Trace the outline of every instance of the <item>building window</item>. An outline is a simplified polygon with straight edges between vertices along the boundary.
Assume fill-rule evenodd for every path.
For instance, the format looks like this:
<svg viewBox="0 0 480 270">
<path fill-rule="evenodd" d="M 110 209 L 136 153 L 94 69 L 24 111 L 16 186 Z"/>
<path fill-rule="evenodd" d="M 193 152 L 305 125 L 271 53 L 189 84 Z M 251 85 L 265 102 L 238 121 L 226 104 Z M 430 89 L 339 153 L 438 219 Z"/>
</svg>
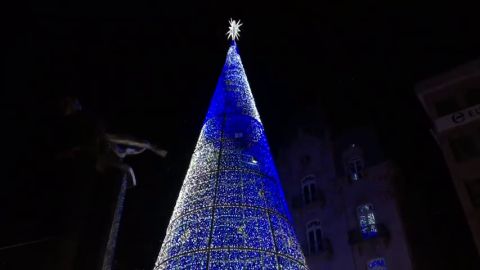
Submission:
<svg viewBox="0 0 480 270">
<path fill-rule="evenodd" d="M 309 204 L 317 200 L 317 194 L 315 176 L 313 175 L 309 175 L 305 177 L 304 177 L 302 181 L 302 191 L 303 199 L 305 204 Z"/>
<path fill-rule="evenodd" d="M 459 105 L 456 100 L 452 97 L 435 102 L 435 106 L 434 104 L 437 113 L 437 117 L 441 117 L 455 112 L 460 110 L 461 109 Z"/>
<path fill-rule="evenodd" d="M 347 168 L 347 172 L 349 175 L 349 179 L 354 182 L 359 180 L 363 178 L 364 170 L 364 164 L 363 160 L 359 157 L 354 157 L 356 158 L 352 158 L 348 161 Z"/>
<path fill-rule="evenodd" d="M 371 238 L 376 236 L 378 232 L 377 227 L 374 210 L 372 204 L 364 204 L 357 207 L 357 215 L 362 236 L 365 239 Z"/>
<path fill-rule="evenodd" d="M 322 231 L 321 228 L 320 223 L 318 220 L 314 220 L 316 221 L 309 222 L 307 226 L 307 228 L 308 250 L 309 254 L 315 254 L 320 252 L 324 250 L 323 241 Z"/>
<path fill-rule="evenodd" d="M 471 160 L 471 159 L 480 157 L 480 142 L 476 141 L 473 137 L 469 136 L 459 136 L 461 137 L 451 138 L 449 141 L 450 147 L 452 150 L 453 155 L 456 161 L 461 162 Z"/>
<path fill-rule="evenodd" d="M 385 259 L 380 257 L 381 258 L 377 258 L 370 260 L 367 264 L 367 269 L 370 270 L 387 270 L 387 268 L 386 264 Z"/>
<path fill-rule="evenodd" d="M 466 104 L 470 107 L 472 106 L 479 105 L 480 103 L 480 89 L 471 89 L 466 92 L 465 99 Z"/>
<path fill-rule="evenodd" d="M 348 178 L 351 182 L 355 182 L 360 180 L 364 177 L 364 173 L 365 165 L 363 157 L 363 152 L 361 148 L 355 144 L 351 144 L 353 145 L 345 150 L 343 154 L 343 158 L 345 173 Z"/>
</svg>

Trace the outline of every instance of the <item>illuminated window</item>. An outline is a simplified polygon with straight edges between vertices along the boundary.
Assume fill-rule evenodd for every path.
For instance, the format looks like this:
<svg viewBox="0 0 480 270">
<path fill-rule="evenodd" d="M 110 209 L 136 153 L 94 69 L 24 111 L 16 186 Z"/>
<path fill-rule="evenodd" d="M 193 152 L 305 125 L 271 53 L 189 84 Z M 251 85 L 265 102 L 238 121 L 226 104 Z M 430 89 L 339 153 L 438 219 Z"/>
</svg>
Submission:
<svg viewBox="0 0 480 270">
<path fill-rule="evenodd" d="M 364 169 L 364 165 L 363 160 L 359 157 L 354 157 L 356 158 L 351 158 L 348 162 L 347 167 L 347 171 L 349 175 L 350 180 L 353 181 L 357 181 L 363 178 L 364 172 L 363 174 Z"/>
<path fill-rule="evenodd" d="M 370 204 L 364 204 L 357 207 L 357 215 L 361 232 L 363 238 L 366 239 L 376 236 L 378 231 L 377 228 L 373 206 Z"/>
<path fill-rule="evenodd" d="M 387 270 L 387 268 L 386 263 L 384 258 L 377 258 L 370 260 L 367 264 L 367 269 L 370 270 Z"/>
<path fill-rule="evenodd" d="M 308 251 L 309 254 L 313 254 L 321 252 L 324 248 L 323 243 L 322 231 L 321 228 L 320 223 L 318 220 L 314 220 L 316 221 L 309 222 L 307 226 Z"/>
<path fill-rule="evenodd" d="M 302 181 L 302 191 L 305 205 L 306 204 L 308 204 L 317 200 L 317 194 L 315 182 L 315 176 L 313 175 L 307 175 Z"/>
</svg>

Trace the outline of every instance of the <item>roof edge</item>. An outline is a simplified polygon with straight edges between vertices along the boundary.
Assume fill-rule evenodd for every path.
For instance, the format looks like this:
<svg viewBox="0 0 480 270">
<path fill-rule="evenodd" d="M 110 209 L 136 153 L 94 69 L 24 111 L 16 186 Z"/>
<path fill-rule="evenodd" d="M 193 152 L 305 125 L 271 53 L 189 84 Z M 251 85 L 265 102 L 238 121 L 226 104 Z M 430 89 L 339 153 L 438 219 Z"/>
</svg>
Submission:
<svg viewBox="0 0 480 270">
<path fill-rule="evenodd" d="M 419 82 L 415 85 L 415 92 L 418 94 L 423 94 L 431 92 L 448 86 L 476 76 L 480 76 L 480 58 L 455 67 L 445 72 L 439 74 L 427 79 L 423 80 Z"/>
</svg>

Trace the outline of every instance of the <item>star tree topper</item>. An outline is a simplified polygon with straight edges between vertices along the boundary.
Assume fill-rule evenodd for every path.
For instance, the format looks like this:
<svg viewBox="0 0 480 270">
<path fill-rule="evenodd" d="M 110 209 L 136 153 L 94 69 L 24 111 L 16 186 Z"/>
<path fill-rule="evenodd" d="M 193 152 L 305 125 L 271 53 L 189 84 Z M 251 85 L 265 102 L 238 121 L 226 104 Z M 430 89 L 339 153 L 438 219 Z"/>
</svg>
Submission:
<svg viewBox="0 0 480 270">
<path fill-rule="evenodd" d="M 242 26 L 242 24 L 240 20 L 238 20 L 238 22 L 235 20 L 230 19 L 229 22 L 230 25 L 229 28 L 228 32 L 226 33 L 227 37 L 228 38 L 234 41 L 239 39 L 240 33 L 240 26 Z"/>
</svg>

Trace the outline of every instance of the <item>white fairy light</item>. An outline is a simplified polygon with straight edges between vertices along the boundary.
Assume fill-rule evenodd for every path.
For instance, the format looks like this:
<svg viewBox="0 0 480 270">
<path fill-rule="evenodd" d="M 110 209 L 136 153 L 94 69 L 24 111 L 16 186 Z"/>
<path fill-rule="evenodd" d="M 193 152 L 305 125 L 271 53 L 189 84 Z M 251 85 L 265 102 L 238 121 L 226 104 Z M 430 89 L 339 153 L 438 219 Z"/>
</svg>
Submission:
<svg viewBox="0 0 480 270">
<path fill-rule="evenodd" d="M 307 269 L 303 255 L 290 222 L 285 200 L 261 122 L 242 63 L 234 42 L 228 52 L 224 68 L 213 97 L 187 172 L 156 263 L 155 270 L 166 269 L 252 269 L 260 267 L 263 269 Z M 230 20 L 229 38 L 237 39 L 241 23 Z"/>
</svg>

